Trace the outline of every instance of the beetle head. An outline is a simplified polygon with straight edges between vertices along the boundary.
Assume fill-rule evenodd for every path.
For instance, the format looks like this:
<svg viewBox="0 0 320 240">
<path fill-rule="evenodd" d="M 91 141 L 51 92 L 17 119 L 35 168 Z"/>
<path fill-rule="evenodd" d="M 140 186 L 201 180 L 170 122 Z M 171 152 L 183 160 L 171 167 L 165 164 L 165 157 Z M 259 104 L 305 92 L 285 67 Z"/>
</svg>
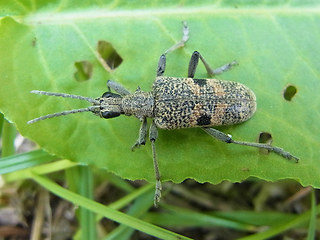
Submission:
<svg viewBox="0 0 320 240">
<path fill-rule="evenodd" d="M 110 92 L 105 92 L 100 98 L 96 99 L 99 103 L 100 104 L 94 104 L 94 106 L 99 106 L 99 108 L 95 108 L 92 112 L 101 117 L 107 119 L 116 117 L 121 116 L 119 115 L 123 113 L 122 106 L 122 97 L 118 94 L 117 94 Z"/>
<path fill-rule="evenodd" d="M 68 110 L 66 111 L 50 114 L 36 118 L 27 122 L 29 124 L 42 120 L 55 117 L 63 116 L 76 113 L 83 112 L 91 112 L 103 118 L 113 118 L 118 116 L 123 113 L 122 106 L 122 97 L 117 94 L 109 92 L 105 92 L 101 97 L 96 99 L 75 95 L 61 93 L 57 93 L 42 91 L 34 90 L 30 92 L 33 93 L 43 95 L 53 96 L 67 98 L 72 98 L 77 99 L 84 100 L 93 104 L 93 105 L 86 108 Z"/>
</svg>

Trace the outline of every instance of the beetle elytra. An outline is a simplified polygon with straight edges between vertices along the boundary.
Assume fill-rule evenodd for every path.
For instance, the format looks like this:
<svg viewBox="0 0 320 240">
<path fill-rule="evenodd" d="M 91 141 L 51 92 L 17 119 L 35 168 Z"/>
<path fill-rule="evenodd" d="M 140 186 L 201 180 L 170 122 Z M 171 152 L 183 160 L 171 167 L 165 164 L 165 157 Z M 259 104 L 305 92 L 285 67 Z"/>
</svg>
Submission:
<svg viewBox="0 0 320 240">
<path fill-rule="evenodd" d="M 212 79 L 199 79 L 193 78 L 200 58 L 210 76 L 219 74 L 231 68 L 237 62 L 232 62 L 216 69 L 212 69 L 200 53 L 196 51 L 192 54 L 189 65 L 187 78 L 181 77 L 167 77 L 163 76 L 166 65 L 166 54 L 180 47 L 183 47 L 189 36 L 189 27 L 184 22 L 182 40 L 175 44 L 161 55 L 158 63 L 157 72 L 157 76 L 153 84 L 152 92 L 142 92 L 139 87 L 134 93 L 130 93 L 126 88 L 119 84 L 109 80 L 107 84 L 109 91 L 105 92 L 101 97 L 95 99 L 81 96 L 61 93 L 55 93 L 35 90 L 31 93 L 84 100 L 93 104 L 89 108 L 77 109 L 46 115 L 29 121 L 28 123 L 32 123 L 49 118 L 61 116 L 69 114 L 88 111 L 106 119 L 120 116 L 121 114 L 129 116 L 132 115 L 136 117 L 141 121 L 141 125 L 136 143 L 132 146 L 132 150 L 146 144 L 147 132 L 147 118 L 153 118 L 149 131 L 149 139 L 151 143 L 156 182 L 156 187 L 154 201 L 156 207 L 161 197 L 161 179 L 158 164 L 155 146 L 155 142 L 158 136 L 158 128 L 167 129 L 189 128 L 194 127 L 201 127 L 205 132 L 223 142 L 243 145 L 266 149 L 274 152 L 285 158 L 298 160 L 298 158 L 281 148 L 266 144 L 250 142 L 245 142 L 233 140 L 231 136 L 210 127 L 216 126 L 237 124 L 248 120 L 256 112 L 256 96 L 249 88 L 242 84 L 235 82 Z M 116 93 L 111 92 L 112 89 Z"/>
</svg>

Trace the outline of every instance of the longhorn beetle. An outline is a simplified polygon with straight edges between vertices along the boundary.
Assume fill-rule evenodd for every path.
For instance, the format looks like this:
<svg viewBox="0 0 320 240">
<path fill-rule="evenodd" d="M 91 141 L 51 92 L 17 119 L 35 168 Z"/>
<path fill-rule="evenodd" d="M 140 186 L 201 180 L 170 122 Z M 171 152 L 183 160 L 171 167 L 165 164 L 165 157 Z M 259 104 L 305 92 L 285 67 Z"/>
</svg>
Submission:
<svg viewBox="0 0 320 240">
<path fill-rule="evenodd" d="M 93 104 L 86 108 L 60 112 L 47 115 L 29 121 L 28 124 L 49 118 L 61 116 L 69 114 L 88 111 L 105 119 L 117 117 L 123 114 L 128 116 L 132 115 L 138 118 L 141 122 L 138 139 L 131 149 L 132 150 L 146 144 L 147 128 L 147 118 L 153 118 L 149 132 L 149 138 L 152 148 L 156 185 L 154 201 L 156 207 L 160 200 L 162 187 L 155 146 L 155 142 L 158 136 L 158 128 L 167 129 L 171 129 L 201 127 L 205 132 L 223 142 L 243 145 L 266 149 L 274 152 L 288 159 L 294 159 L 298 162 L 299 158 L 280 148 L 266 144 L 237 141 L 232 139 L 231 136 L 210 127 L 213 126 L 230 125 L 240 123 L 248 120 L 256 112 L 256 99 L 255 95 L 249 88 L 242 84 L 235 82 L 212 79 L 199 79 L 193 78 L 200 58 L 210 76 L 216 75 L 228 70 L 237 63 L 235 61 L 213 70 L 198 51 L 194 51 L 190 59 L 187 78 L 181 77 L 167 77 L 163 76 L 166 65 L 166 54 L 180 47 L 183 47 L 189 36 L 189 28 L 184 21 L 182 39 L 162 54 L 158 62 L 157 75 L 152 87 L 152 92 L 142 92 L 139 87 L 132 95 L 126 88 L 119 84 L 109 80 L 107 81 L 108 91 L 104 93 L 101 97 L 95 99 L 81 96 L 61 93 L 55 93 L 35 90 L 30 92 L 38 94 L 85 100 Z M 112 88 L 116 93 L 111 93 Z"/>
</svg>

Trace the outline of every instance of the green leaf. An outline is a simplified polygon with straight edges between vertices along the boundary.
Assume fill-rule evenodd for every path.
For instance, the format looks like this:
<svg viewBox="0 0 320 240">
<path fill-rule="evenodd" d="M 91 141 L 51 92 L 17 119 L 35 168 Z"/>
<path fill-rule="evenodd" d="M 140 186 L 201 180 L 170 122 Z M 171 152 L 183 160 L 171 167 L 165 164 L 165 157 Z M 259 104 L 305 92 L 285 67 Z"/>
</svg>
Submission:
<svg viewBox="0 0 320 240">
<path fill-rule="evenodd" d="M 130 148 L 138 136 L 139 120 L 124 116 L 106 121 L 87 112 L 38 122 L 27 126 L 26 121 L 46 114 L 88 106 L 87 103 L 72 99 L 66 99 L 30 94 L 31 89 L 76 94 L 95 98 L 107 91 L 106 80 L 111 79 L 134 91 L 138 85 L 145 91 L 150 91 L 154 79 L 159 56 L 181 38 L 181 21 L 186 20 L 190 28 L 190 38 L 185 47 L 167 55 L 166 76 L 186 76 L 189 58 L 194 50 L 198 50 L 212 66 L 218 67 L 235 59 L 241 64 L 217 78 L 241 82 L 256 92 L 258 108 L 252 119 L 240 125 L 218 128 L 224 132 L 232 135 L 235 140 L 256 141 L 260 132 L 272 133 L 273 145 L 281 147 L 300 158 L 299 164 L 288 161 L 273 153 L 266 155 L 251 147 L 228 145 L 211 138 L 200 129 L 185 129 L 170 131 L 160 130 L 156 144 L 162 180 L 182 181 L 186 178 L 193 178 L 200 182 L 216 183 L 226 180 L 237 182 L 253 176 L 272 181 L 285 178 L 297 179 L 302 185 L 320 186 L 320 167 L 318 163 L 320 152 L 320 131 L 318 125 L 320 104 L 318 93 L 320 89 L 319 33 L 320 10 L 318 1 L 279 1 L 274 5 L 251 1 L 251 5 L 226 1 L 221 5 L 220 1 L 162 1 L 150 3 L 132 1 L 99 1 L 99 5 L 70 0 L 66 2 L 52 1 L 36 1 L 30 2 L 20 1 L 0 3 L 6 11 L 1 19 L 0 52 L 1 56 L 0 67 L 1 84 L 0 93 L 0 109 L 17 127 L 23 135 L 35 141 L 48 152 L 77 162 L 93 164 L 106 169 L 124 178 L 155 181 L 150 144 L 131 153 Z M 109 42 L 122 59 L 119 66 L 111 71 L 103 66 L 97 52 L 99 41 Z M 283 93 L 288 85 L 296 86 L 297 92 L 290 101 L 284 99 Z M 200 63 L 196 76 L 200 78 L 207 77 L 205 69 Z M 79 69 L 83 70 L 81 81 L 77 81 Z M 85 72 L 87 64 L 92 71 L 90 75 Z"/>
</svg>

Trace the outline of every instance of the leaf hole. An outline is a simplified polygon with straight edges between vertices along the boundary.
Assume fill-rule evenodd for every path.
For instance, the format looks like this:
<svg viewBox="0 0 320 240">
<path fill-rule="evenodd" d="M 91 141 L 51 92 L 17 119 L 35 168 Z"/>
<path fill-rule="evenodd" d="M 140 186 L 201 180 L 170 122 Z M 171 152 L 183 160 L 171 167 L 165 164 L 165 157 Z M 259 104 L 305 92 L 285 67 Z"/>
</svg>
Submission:
<svg viewBox="0 0 320 240">
<path fill-rule="evenodd" d="M 103 60 L 107 65 L 107 67 L 111 70 L 113 70 L 117 68 L 121 64 L 123 60 L 112 45 L 111 43 L 104 41 L 99 41 L 98 44 L 98 52 Z"/>
<path fill-rule="evenodd" d="M 291 101 L 294 96 L 295 96 L 297 92 L 297 88 L 293 85 L 288 85 L 285 89 L 283 93 L 283 96 L 285 100 L 290 101 Z"/>
<path fill-rule="evenodd" d="M 272 137 L 271 133 L 265 132 L 261 132 L 259 133 L 258 142 L 260 143 L 267 144 L 271 145 L 272 143 Z M 269 150 L 261 148 L 259 149 L 260 153 L 264 154 L 268 154 L 269 152 Z"/>
<path fill-rule="evenodd" d="M 88 61 L 78 61 L 80 62 L 75 62 L 76 72 L 74 73 L 74 77 L 77 81 L 81 82 L 86 81 L 90 79 L 92 75 L 92 68 L 93 68 L 92 64 Z"/>
</svg>

